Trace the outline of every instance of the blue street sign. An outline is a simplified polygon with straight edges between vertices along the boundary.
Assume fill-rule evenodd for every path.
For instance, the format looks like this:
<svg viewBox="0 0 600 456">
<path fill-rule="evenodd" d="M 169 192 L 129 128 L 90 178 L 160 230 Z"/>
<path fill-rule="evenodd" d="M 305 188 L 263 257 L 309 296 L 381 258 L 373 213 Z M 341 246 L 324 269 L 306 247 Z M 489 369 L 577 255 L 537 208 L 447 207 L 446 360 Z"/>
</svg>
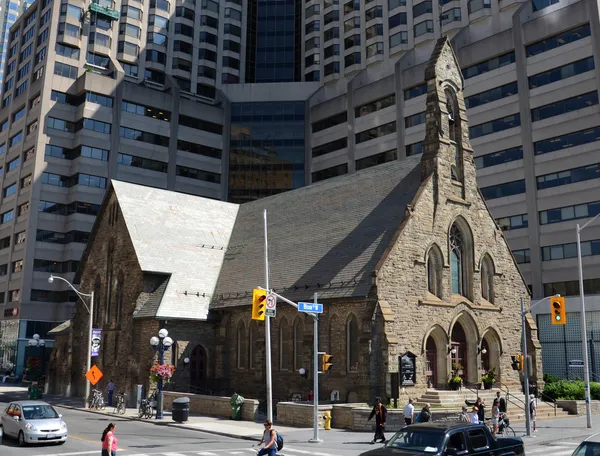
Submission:
<svg viewBox="0 0 600 456">
<path fill-rule="evenodd" d="M 318 304 L 306 302 L 299 302 L 298 305 L 298 311 L 304 312 L 317 313 L 323 313 L 323 306 L 322 304 Z"/>
<path fill-rule="evenodd" d="M 582 360 L 569 360 L 568 363 L 569 367 L 584 367 L 584 361 Z"/>
</svg>

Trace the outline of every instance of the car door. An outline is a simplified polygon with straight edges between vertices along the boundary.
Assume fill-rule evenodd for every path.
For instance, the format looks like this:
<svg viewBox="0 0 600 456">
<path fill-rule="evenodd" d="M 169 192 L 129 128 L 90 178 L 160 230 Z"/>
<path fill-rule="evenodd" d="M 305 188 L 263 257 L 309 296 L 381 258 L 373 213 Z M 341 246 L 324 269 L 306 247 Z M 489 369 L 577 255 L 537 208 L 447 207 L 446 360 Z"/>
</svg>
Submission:
<svg viewBox="0 0 600 456">
<path fill-rule="evenodd" d="M 466 455 L 468 452 L 468 448 L 466 442 L 466 438 L 463 430 L 459 430 L 449 433 L 448 439 L 444 448 L 444 456 L 455 456 Z"/>
<path fill-rule="evenodd" d="M 468 443 L 471 449 L 471 454 L 479 456 L 493 456 L 493 449 L 492 442 L 490 442 L 488 438 L 488 434 L 485 429 L 478 427 L 474 429 L 466 429 Z"/>
<path fill-rule="evenodd" d="M 12 415 L 14 408 L 14 404 L 9 404 L 9 405 L 5 412 L 2 416 L 2 424 L 5 435 L 12 436 L 13 434 L 14 419 Z"/>
</svg>

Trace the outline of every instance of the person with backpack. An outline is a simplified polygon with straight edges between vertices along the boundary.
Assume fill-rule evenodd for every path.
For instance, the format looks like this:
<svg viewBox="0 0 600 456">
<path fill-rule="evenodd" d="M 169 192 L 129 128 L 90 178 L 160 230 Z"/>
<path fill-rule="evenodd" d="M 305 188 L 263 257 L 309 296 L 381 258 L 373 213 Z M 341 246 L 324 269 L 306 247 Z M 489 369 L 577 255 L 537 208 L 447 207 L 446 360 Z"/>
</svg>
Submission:
<svg viewBox="0 0 600 456">
<path fill-rule="evenodd" d="M 385 428 L 385 424 L 387 416 L 387 408 L 383 405 L 382 400 L 378 397 L 376 400 L 376 404 L 373 409 L 368 419 L 369 422 L 375 415 L 376 419 L 376 425 L 375 434 L 371 444 L 374 444 L 377 440 L 381 440 L 381 443 L 385 443 L 386 441 L 384 434 Z"/>
<path fill-rule="evenodd" d="M 276 456 L 277 452 L 283 448 L 283 439 L 280 434 L 273 429 L 273 423 L 269 420 L 265 420 L 264 425 L 265 429 L 261 440 L 258 445 L 266 444 L 258 452 L 258 456 L 262 456 L 266 455 L 271 456 Z"/>
<path fill-rule="evenodd" d="M 432 416 L 431 413 L 430 409 L 430 405 L 431 404 L 427 403 L 418 414 L 415 419 L 415 423 L 423 423 L 431 421 Z"/>
<path fill-rule="evenodd" d="M 116 426 L 114 423 L 109 423 L 106 429 L 103 431 L 101 439 L 102 445 L 102 456 L 116 456 L 117 452 L 117 446 L 118 440 L 114 434 Z"/>
</svg>

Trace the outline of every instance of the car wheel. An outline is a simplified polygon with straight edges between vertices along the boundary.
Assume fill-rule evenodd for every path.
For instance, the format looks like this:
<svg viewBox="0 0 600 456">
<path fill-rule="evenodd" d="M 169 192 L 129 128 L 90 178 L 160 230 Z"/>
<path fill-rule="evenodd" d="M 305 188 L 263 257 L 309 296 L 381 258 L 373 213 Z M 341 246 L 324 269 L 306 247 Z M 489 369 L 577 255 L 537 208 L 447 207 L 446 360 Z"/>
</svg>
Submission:
<svg viewBox="0 0 600 456">
<path fill-rule="evenodd" d="M 18 440 L 19 445 L 22 447 L 26 446 L 26 443 L 24 435 L 22 431 L 19 431 Z"/>
</svg>

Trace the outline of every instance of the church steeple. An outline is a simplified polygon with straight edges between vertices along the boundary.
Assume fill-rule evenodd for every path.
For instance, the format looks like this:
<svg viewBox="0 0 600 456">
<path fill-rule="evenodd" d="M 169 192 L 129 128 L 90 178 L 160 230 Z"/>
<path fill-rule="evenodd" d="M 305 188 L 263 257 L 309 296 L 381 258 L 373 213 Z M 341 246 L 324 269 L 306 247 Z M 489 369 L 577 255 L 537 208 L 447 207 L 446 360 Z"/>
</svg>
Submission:
<svg viewBox="0 0 600 456">
<path fill-rule="evenodd" d="M 469 131 L 463 95 L 464 81 L 459 65 L 448 38 L 443 36 L 437 42 L 425 72 L 425 78 L 428 85 L 426 119 L 426 135 L 424 143 L 424 152 L 421 164 L 422 181 L 433 175 L 438 192 L 443 192 L 464 200 L 466 195 L 466 187 L 474 182 L 474 170 L 472 151 L 469 139 Z"/>
</svg>

